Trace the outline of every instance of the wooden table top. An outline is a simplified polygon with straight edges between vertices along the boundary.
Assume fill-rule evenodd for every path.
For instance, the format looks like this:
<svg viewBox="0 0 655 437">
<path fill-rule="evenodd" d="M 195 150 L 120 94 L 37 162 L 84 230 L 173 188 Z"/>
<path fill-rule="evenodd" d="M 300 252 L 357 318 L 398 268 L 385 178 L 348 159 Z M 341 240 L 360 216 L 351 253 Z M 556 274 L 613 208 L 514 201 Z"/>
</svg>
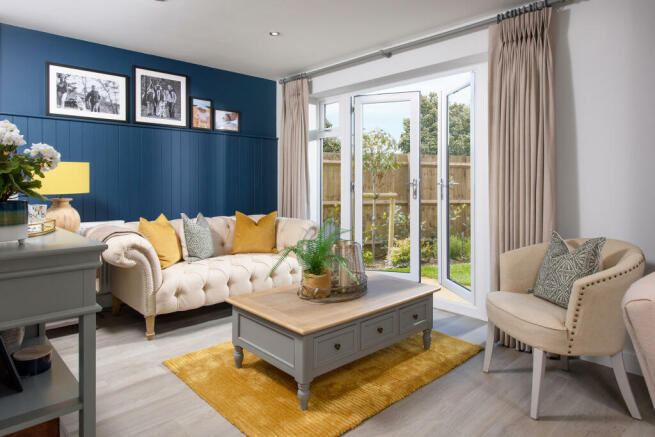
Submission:
<svg viewBox="0 0 655 437">
<path fill-rule="evenodd" d="M 433 285 L 421 284 L 377 273 L 367 273 L 368 279 L 368 285 L 367 294 L 360 298 L 349 301 L 334 303 L 320 303 L 303 300 L 297 296 L 299 284 L 241 295 L 227 297 L 226 301 L 232 305 L 268 321 L 302 335 L 306 335 L 321 330 L 345 323 L 386 309 L 394 307 L 431 294 L 440 288 Z"/>
</svg>

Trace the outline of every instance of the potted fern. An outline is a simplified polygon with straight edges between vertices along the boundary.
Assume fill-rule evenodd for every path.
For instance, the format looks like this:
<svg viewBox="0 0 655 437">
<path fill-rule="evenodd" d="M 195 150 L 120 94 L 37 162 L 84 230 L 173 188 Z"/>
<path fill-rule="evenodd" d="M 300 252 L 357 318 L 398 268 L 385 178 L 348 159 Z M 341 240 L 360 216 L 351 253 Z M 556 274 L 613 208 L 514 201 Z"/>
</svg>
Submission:
<svg viewBox="0 0 655 437">
<path fill-rule="evenodd" d="M 330 289 L 332 285 L 330 269 L 335 266 L 339 266 L 358 284 L 358 280 L 349 269 L 348 260 L 333 251 L 333 247 L 340 239 L 341 234 L 345 232 L 337 227 L 332 219 L 327 219 L 319 231 L 315 240 L 299 240 L 296 245 L 288 247 L 281 252 L 279 258 L 270 271 L 269 277 L 291 253 L 295 254 L 303 269 L 303 295 L 306 291 L 305 287 L 319 291 L 307 297 L 327 297 L 330 293 Z"/>
</svg>

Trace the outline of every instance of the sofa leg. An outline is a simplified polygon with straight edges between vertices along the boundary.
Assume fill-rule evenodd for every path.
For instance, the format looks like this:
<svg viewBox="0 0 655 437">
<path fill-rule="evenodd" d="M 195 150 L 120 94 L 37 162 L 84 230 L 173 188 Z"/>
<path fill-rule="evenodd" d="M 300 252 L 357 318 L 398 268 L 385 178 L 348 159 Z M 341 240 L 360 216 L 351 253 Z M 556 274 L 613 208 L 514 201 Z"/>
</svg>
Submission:
<svg viewBox="0 0 655 437">
<path fill-rule="evenodd" d="M 155 327 L 155 316 L 145 316 L 146 328 L 146 332 L 145 334 L 147 339 L 150 340 L 155 336 L 154 325 Z"/>
<path fill-rule="evenodd" d="M 114 316 L 118 316 L 120 312 L 121 302 L 117 297 L 113 296 L 112 297 L 112 315 Z"/>
<path fill-rule="evenodd" d="M 630 385 L 624 365 L 622 352 L 620 352 L 611 356 L 611 360 L 613 369 L 620 391 L 629 411 L 630 415 L 635 419 L 641 420 L 642 419 L 632 391 Z"/>
<path fill-rule="evenodd" d="M 540 397 L 540 393 L 544 377 L 546 365 L 545 352 L 542 350 L 534 347 L 532 351 L 533 355 L 533 368 L 532 387 L 531 400 L 530 417 L 536 421 L 538 418 L 538 414 Z"/>
<path fill-rule="evenodd" d="M 486 341 L 484 358 L 483 367 L 483 372 L 488 373 L 492 356 L 494 343 L 495 331 L 495 326 L 490 320 L 487 325 L 487 337 Z"/>
</svg>

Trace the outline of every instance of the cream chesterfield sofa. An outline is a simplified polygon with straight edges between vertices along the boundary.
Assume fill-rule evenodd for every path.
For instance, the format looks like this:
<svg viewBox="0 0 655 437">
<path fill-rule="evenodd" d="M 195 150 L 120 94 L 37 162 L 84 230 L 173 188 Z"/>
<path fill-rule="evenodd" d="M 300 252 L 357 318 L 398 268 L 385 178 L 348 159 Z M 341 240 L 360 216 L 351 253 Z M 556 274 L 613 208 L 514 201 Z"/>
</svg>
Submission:
<svg viewBox="0 0 655 437">
<path fill-rule="evenodd" d="M 109 264 L 110 289 L 114 298 L 113 312 L 117 314 L 122 301 L 146 317 L 146 336 L 150 341 L 154 336 L 155 316 L 163 314 L 194 309 L 223 302 L 227 296 L 249 293 L 300 282 L 303 271 L 295 258 L 289 256 L 269 278 L 268 273 L 279 255 L 268 253 L 259 253 L 231 255 L 236 221 L 234 216 L 207 217 L 211 229 L 214 246 L 215 257 L 191 263 L 183 261 L 162 270 L 156 252 L 147 239 L 135 233 L 121 234 L 106 239 L 108 247 L 102 254 L 103 260 Z M 302 239 L 310 239 L 316 236 L 318 229 L 313 221 L 285 218 L 278 218 L 276 224 L 276 243 L 278 252 Z M 170 221 L 176 231 L 182 245 L 183 257 L 187 255 L 181 218 Z M 127 222 L 124 226 L 135 232 L 138 228 L 138 222 Z M 253 220 L 258 221 L 264 215 L 250 215 Z"/>
</svg>

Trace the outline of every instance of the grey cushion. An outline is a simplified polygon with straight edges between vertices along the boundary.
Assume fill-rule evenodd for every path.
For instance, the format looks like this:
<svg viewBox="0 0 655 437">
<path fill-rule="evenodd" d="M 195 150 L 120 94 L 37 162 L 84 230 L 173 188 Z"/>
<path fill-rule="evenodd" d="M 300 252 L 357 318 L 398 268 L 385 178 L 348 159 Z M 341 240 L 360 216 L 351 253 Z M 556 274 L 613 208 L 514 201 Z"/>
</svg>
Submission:
<svg viewBox="0 0 655 437">
<path fill-rule="evenodd" d="M 184 232 L 184 236 L 188 253 L 187 261 L 192 262 L 212 257 L 214 253 L 213 243 L 209 223 L 201 213 L 198 214 L 195 220 L 189 219 L 187 215 L 182 213 Z"/>
<path fill-rule="evenodd" d="M 553 232 L 547 253 L 542 263 L 534 290 L 535 296 L 542 298 L 564 308 L 568 308 L 571 291 L 575 281 L 598 271 L 600 260 L 600 253 L 605 241 L 604 237 L 590 239 L 574 250 L 570 251 L 564 240 L 557 233 Z"/>
</svg>

